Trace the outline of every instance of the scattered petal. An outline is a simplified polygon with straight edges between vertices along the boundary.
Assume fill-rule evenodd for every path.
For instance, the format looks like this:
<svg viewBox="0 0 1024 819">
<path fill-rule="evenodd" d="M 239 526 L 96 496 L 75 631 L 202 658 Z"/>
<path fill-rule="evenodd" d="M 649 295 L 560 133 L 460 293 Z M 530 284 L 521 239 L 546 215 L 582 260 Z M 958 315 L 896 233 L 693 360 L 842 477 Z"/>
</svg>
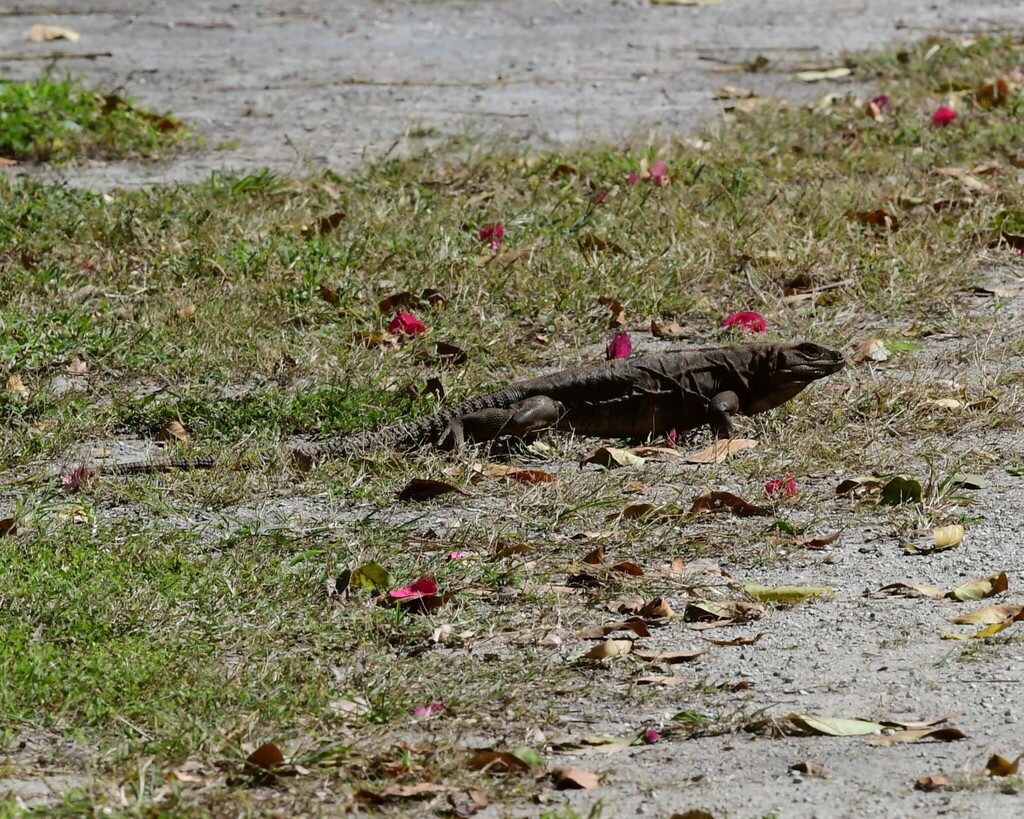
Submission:
<svg viewBox="0 0 1024 819">
<path fill-rule="evenodd" d="M 501 221 L 481 227 L 478 233 L 478 239 L 483 243 L 488 244 L 492 250 L 496 250 L 500 248 L 504 237 L 504 229 Z"/>
<path fill-rule="evenodd" d="M 957 116 L 956 112 L 950 108 L 945 106 L 939 108 L 932 114 L 931 119 L 932 124 L 939 127 L 945 127 L 954 121 Z"/>
<path fill-rule="evenodd" d="M 788 472 L 784 478 L 776 478 L 769 481 L 765 484 L 764 489 L 767 496 L 771 498 L 776 498 L 780 496 L 789 497 L 794 497 L 797 493 L 797 488 L 794 480 Z"/>
<path fill-rule="evenodd" d="M 650 165 L 648 180 L 652 183 L 659 187 L 663 187 L 668 185 L 669 181 L 667 173 L 667 167 L 665 162 L 661 160 L 657 160 Z"/>
<path fill-rule="evenodd" d="M 426 326 L 417 318 L 413 315 L 407 312 L 398 312 L 388 325 L 388 331 L 393 334 L 398 334 L 415 335 L 428 332 Z"/>
<path fill-rule="evenodd" d="M 724 320 L 723 326 L 751 333 L 761 333 L 766 332 L 767 328 L 766 320 L 759 314 L 753 311 L 742 311 L 733 314 Z"/>
<path fill-rule="evenodd" d="M 639 180 L 639 176 L 635 173 L 630 173 L 627 178 L 630 185 L 633 186 L 637 185 Z"/>
<path fill-rule="evenodd" d="M 606 349 L 606 360 L 626 359 L 629 358 L 632 352 L 632 343 L 628 332 L 624 331 L 615 334 Z"/>
<path fill-rule="evenodd" d="M 890 98 L 884 93 L 873 98 L 871 102 L 878 107 L 881 112 L 888 113 L 892 112 L 893 108 Z"/>
<path fill-rule="evenodd" d="M 444 711 L 446 707 L 444 701 L 436 701 L 424 706 L 419 706 L 414 709 L 413 714 L 418 718 L 428 718 Z"/>
<path fill-rule="evenodd" d="M 644 743 L 649 745 L 657 742 L 661 739 L 661 735 L 655 729 L 646 729 L 643 735 L 643 739 Z"/>
<path fill-rule="evenodd" d="M 453 562 L 462 558 L 467 554 L 464 551 L 456 550 L 450 553 L 445 559 L 445 562 Z"/>
<path fill-rule="evenodd" d="M 388 596 L 393 600 L 412 600 L 437 595 L 438 588 L 436 582 L 429 578 L 422 578 L 410 586 L 403 588 L 390 591 Z"/>
</svg>

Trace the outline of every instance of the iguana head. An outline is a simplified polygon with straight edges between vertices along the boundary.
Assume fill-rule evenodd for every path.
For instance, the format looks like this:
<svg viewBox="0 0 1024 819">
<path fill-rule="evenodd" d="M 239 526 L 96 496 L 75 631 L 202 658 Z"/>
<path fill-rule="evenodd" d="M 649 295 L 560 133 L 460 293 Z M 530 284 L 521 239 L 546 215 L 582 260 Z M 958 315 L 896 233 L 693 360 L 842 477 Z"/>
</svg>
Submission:
<svg viewBox="0 0 1024 819">
<path fill-rule="evenodd" d="M 779 345 L 768 350 L 768 354 L 751 381 L 750 405 L 745 410 L 750 414 L 762 412 L 781 405 L 799 393 L 810 383 L 841 370 L 846 363 L 842 353 L 811 342 L 804 342 L 795 344 Z"/>
</svg>

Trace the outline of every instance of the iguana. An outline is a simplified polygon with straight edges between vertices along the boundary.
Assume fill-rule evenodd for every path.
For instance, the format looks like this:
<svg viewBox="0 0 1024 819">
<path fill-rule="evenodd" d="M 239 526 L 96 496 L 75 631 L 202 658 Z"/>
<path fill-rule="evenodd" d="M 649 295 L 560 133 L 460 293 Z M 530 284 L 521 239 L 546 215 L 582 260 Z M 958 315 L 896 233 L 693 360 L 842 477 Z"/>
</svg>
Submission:
<svg viewBox="0 0 1024 819">
<path fill-rule="evenodd" d="M 331 458 L 348 456 L 370 448 L 389 445 L 406 450 L 431 444 L 443 450 L 458 450 L 467 442 L 486 442 L 502 436 L 525 437 L 550 429 L 604 437 L 647 437 L 673 429 L 681 432 L 709 425 L 719 439 L 733 436 L 733 414 L 751 415 L 770 410 L 790 400 L 812 382 L 837 372 L 846 365 L 841 353 L 810 342 L 792 344 L 760 343 L 659 353 L 641 357 L 579 366 L 517 383 L 477 397 L 428 419 L 348 435 L 323 443 L 304 443 L 293 450 L 293 458 L 303 469 Z M 207 456 L 102 465 L 95 470 L 102 474 L 120 476 L 173 470 L 211 468 L 215 460 Z M 63 480 L 79 475 L 88 481 L 93 469 L 81 467 Z"/>
<path fill-rule="evenodd" d="M 324 443 L 299 446 L 293 454 L 303 466 L 384 445 L 408 449 L 430 444 L 445 450 L 459 449 L 466 441 L 483 442 L 502 436 L 526 437 L 543 430 L 554 429 L 601 437 L 646 437 L 673 429 L 681 432 L 709 425 L 718 438 L 733 437 L 733 414 L 753 415 L 775 408 L 794 397 L 812 382 L 837 372 L 846 365 L 841 353 L 810 342 L 794 343 L 760 343 L 659 353 L 641 357 L 579 366 L 517 383 L 477 397 L 450 410 L 420 421 L 352 434 Z"/>
</svg>

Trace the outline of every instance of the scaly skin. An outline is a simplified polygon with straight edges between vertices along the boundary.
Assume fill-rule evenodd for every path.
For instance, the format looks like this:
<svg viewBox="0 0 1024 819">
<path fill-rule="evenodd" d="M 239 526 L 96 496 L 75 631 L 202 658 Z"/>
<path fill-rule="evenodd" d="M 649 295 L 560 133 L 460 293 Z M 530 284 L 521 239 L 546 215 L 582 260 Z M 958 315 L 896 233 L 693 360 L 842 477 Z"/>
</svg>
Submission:
<svg viewBox="0 0 1024 819">
<path fill-rule="evenodd" d="M 782 405 L 814 381 L 834 373 L 846 366 L 842 353 L 808 342 L 794 344 L 760 343 L 665 353 L 569 369 L 521 382 L 479 396 L 451 410 L 421 421 L 358 433 L 321 444 L 304 445 L 295 450 L 296 459 L 306 464 L 354 454 L 366 448 L 391 445 L 405 450 L 431 444 L 442 449 L 459 449 L 465 441 L 487 441 L 504 435 L 527 436 L 548 428 L 588 435 L 618 437 L 646 437 L 675 429 L 682 432 L 708 424 L 720 439 L 733 436 L 732 415 L 753 415 Z"/>
</svg>

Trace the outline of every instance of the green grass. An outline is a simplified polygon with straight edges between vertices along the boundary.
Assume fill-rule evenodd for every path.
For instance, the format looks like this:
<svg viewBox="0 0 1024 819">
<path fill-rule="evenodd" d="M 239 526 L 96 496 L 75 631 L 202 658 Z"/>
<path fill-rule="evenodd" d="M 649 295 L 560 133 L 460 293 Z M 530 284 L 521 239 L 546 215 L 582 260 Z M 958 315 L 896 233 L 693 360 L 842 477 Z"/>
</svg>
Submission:
<svg viewBox="0 0 1024 819">
<path fill-rule="evenodd" d="M 5 744 L 24 732 L 79 742 L 99 783 L 66 812 L 101 810 L 123 785 L 133 812 L 173 815 L 258 813 L 272 803 L 316 811 L 321 787 L 343 792 L 425 780 L 480 784 L 465 767 L 465 737 L 506 724 L 505 745 L 525 744 L 527 729 L 554 730 L 566 714 L 597 722 L 604 713 L 677 713 L 732 712 L 737 700 L 698 675 L 677 691 L 640 691 L 627 682 L 647 668 L 629 659 L 605 669 L 541 645 L 542 638 L 613 618 L 607 607 L 623 597 L 725 593 L 720 578 L 673 579 L 662 570 L 674 554 L 756 568 L 780 562 L 779 528 L 754 519 L 617 521 L 608 517 L 649 496 L 687 507 L 695 494 L 727 485 L 756 495 L 767 479 L 792 471 L 802 495 L 774 508 L 774 519 L 800 531 L 867 522 L 898 534 L 943 521 L 954 504 L 941 496 L 920 508 L 879 510 L 832 499 L 831 470 L 882 472 L 919 467 L 918 478 L 984 468 L 949 443 L 1019 427 L 1019 405 L 1003 363 L 1024 352 L 1013 333 L 988 335 L 992 319 L 957 306 L 981 263 L 1020 264 L 1009 248 L 993 245 L 1000 212 L 1024 209 L 1024 185 L 1010 159 L 1019 142 L 1020 91 L 998 108 L 982 109 L 963 91 L 956 122 L 940 130 L 928 122 L 953 80 L 969 89 L 1021 62 L 1020 43 L 985 39 L 969 47 L 921 45 L 904 65 L 891 54 L 854 59 L 858 78 L 891 97 L 896 110 L 877 123 L 851 98 L 818 109 L 767 105 L 710 133 L 654 146 L 596 148 L 542 156 L 455 150 L 378 163 L 351 177 L 215 176 L 203 184 L 98 195 L 25 181 L 0 189 L 0 375 L 20 378 L 28 393 L 0 391 L 0 460 L 7 472 L 0 517 L 17 517 L 19 534 L 0 539 L 0 708 Z M 436 400 L 417 396 L 427 376 L 440 375 L 451 401 L 547 367 L 597 358 L 612 332 L 600 296 L 618 297 L 641 350 L 650 320 L 684 323 L 698 344 L 735 341 L 721 319 L 752 308 L 768 317 L 770 338 L 808 337 L 842 348 L 875 334 L 890 338 L 903 379 L 843 374 L 743 429 L 762 433 L 758 456 L 692 473 L 654 462 L 641 473 L 579 470 L 580 442 L 557 440 L 545 466 L 562 480 L 539 487 L 478 480 L 452 458 L 375 453 L 372 461 L 330 466 L 300 482 L 277 455 L 287 437 L 324 435 L 432 412 Z M 157 121 L 73 86 L 44 80 L 0 107 L 22 125 L 0 130 L 12 143 L 0 153 L 49 158 L 147 153 L 164 145 Z M 44 464 L 73 462 L 87 442 L 153 437 L 171 419 L 188 427 L 192 448 L 225 461 L 212 472 L 106 481 L 77 497 L 32 479 Z M 456 595 L 438 614 L 426 618 L 378 606 L 368 591 L 328 597 L 327 581 L 370 560 L 381 562 L 401 586 L 428 575 Z M 980 407 L 956 414 L 934 409 L 935 379 L 913 368 L 937 333 L 975 334 L 989 363 L 958 395 Z M 242 770 L 244 754 L 266 739 L 283 743 L 312 773 L 262 792 Z M 597 543 L 648 572 L 636 581 L 607 572 L 595 590 L 566 593 L 567 578 Z M 429 289 L 444 295 L 409 305 L 431 332 L 400 344 L 381 343 L 393 311 L 378 308 L 386 295 Z M 426 506 L 397 504 L 393 494 L 412 476 L 450 479 L 470 497 Z M 938 167 L 999 166 L 981 179 L 998 194 L 968 194 Z M 502 253 L 533 246 L 532 259 L 495 257 L 475 234 L 497 220 L 506 228 Z M 877 231 L 846 219 L 846 212 L 878 208 L 899 218 L 899 231 Z M 628 184 L 643 159 L 667 161 L 670 185 Z M 203 792 L 166 780 L 189 759 L 208 766 Z M 531 784 L 485 779 L 492 796 L 528 797 Z M 412 708 L 442 699 L 445 718 L 417 723 Z M 787 287 L 819 288 L 810 302 L 791 308 L 782 300 Z M 463 347 L 468 359 L 459 365 L 435 356 L 439 340 Z M 441 624 L 452 626 L 448 648 L 431 642 Z M 86 377 L 68 374 L 73 357 L 87 363 Z M 344 213 L 332 230 L 318 230 L 319 219 Z M 11 749 L 12 767 L 36 764 Z M 967 355 L 944 366 L 970 368 Z M 247 474 L 231 466 L 262 461 Z"/>
<path fill-rule="evenodd" d="M 0 81 L 0 157 L 55 162 L 62 162 L 89 157 L 109 159 L 144 156 L 152 157 L 181 140 L 182 125 L 170 115 L 159 115 L 135 107 L 132 99 L 90 90 L 73 78 L 57 79 L 47 74 L 37 80 L 25 82 Z"/>
</svg>

